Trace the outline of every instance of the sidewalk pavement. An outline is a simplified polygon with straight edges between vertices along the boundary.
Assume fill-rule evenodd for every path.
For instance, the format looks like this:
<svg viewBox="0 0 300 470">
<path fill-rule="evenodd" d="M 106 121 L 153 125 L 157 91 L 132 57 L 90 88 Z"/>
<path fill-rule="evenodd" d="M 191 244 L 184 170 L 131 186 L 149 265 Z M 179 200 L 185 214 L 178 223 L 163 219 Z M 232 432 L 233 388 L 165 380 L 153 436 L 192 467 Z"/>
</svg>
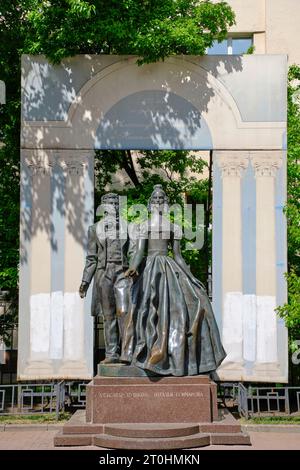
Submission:
<svg viewBox="0 0 300 470">
<path fill-rule="evenodd" d="M 53 440 L 57 430 L 20 430 L 14 429 L 6 430 L 0 433 L 0 450 L 98 450 L 98 453 L 105 449 L 94 446 L 76 447 L 54 447 Z M 288 450 L 300 450 L 300 434 L 296 432 L 249 432 L 251 440 L 252 446 L 212 446 L 200 448 L 203 450 Z"/>
</svg>

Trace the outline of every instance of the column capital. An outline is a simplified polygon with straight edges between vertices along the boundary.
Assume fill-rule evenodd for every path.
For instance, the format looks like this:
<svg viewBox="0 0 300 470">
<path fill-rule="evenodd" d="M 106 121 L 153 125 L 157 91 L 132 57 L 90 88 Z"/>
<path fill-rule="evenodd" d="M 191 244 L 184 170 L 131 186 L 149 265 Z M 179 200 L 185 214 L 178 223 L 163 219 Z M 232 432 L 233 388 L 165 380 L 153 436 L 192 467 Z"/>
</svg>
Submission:
<svg viewBox="0 0 300 470">
<path fill-rule="evenodd" d="M 55 166 L 63 170 L 65 174 L 70 175 L 76 175 L 83 174 L 87 170 L 88 166 L 88 159 L 94 155 L 94 150 L 83 150 L 73 149 L 75 150 L 67 149 L 62 149 L 60 150 L 50 150 L 50 159 L 54 162 Z"/>
<path fill-rule="evenodd" d="M 77 174 L 78 175 L 84 172 L 87 168 L 87 162 L 82 161 L 82 159 L 79 159 L 75 157 L 69 157 L 65 159 L 61 159 L 58 157 L 56 158 L 55 159 L 55 166 L 62 169 L 65 173 L 69 175 L 73 175 Z"/>
<path fill-rule="evenodd" d="M 217 152 L 216 155 L 217 163 L 222 173 L 222 178 L 227 177 L 242 177 L 244 170 L 248 167 L 249 161 L 249 152 L 229 152 Z"/>
<path fill-rule="evenodd" d="M 44 153 L 32 153 L 28 152 L 23 152 L 24 162 L 29 169 L 32 176 L 51 176 L 53 170 L 54 164 L 48 156 Z"/>
<path fill-rule="evenodd" d="M 63 170 L 65 174 L 70 175 L 81 174 L 85 172 L 88 167 L 88 158 L 94 155 L 92 151 L 68 150 L 46 150 L 38 149 L 26 150 L 22 149 L 22 156 L 26 165 L 30 170 L 32 175 L 52 175 L 54 170 L 58 168 Z"/>
<path fill-rule="evenodd" d="M 255 177 L 276 177 L 276 173 L 283 163 L 283 157 L 282 153 L 274 152 L 262 152 L 250 156 L 250 160 L 253 167 L 255 171 Z"/>
</svg>

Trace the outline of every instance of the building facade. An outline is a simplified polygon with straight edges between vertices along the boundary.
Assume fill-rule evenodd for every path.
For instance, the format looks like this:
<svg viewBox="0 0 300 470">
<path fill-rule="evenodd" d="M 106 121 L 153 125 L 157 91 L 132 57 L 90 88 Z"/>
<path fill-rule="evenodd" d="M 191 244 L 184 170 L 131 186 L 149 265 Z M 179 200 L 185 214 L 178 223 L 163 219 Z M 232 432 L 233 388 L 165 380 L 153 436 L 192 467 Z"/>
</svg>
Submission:
<svg viewBox="0 0 300 470">
<path fill-rule="evenodd" d="M 299 33 L 300 9 L 300 4 L 298 0 L 227 0 L 227 3 L 234 9 L 236 16 L 236 25 L 230 29 L 229 36 L 233 41 L 247 38 L 251 40 L 254 47 L 254 54 L 288 54 L 288 65 L 296 64 L 300 64 Z M 229 49 L 228 53 L 235 53 L 246 52 L 244 42 L 233 44 L 233 49 Z M 219 0 L 214 0 L 216 4 Z"/>
</svg>

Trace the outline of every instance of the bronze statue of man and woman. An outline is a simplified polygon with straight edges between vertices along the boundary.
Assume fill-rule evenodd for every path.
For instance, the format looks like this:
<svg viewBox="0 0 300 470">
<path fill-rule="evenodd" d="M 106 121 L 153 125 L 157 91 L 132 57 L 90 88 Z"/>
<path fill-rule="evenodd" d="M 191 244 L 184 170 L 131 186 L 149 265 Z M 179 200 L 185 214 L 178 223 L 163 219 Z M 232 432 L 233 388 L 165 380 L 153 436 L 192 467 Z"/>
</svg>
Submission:
<svg viewBox="0 0 300 470">
<path fill-rule="evenodd" d="M 103 196 L 101 202 L 104 209 L 104 217 L 89 228 L 87 258 L 79 293 L 84 298 L 93 277 L 92 315 L 102 315 L 104 323 L 105 359 L 101 363 L 110 364 L 121 363 L 135 366 L 153 374 L 179 376 L 206 374 L 214 372 L 225 358 L 226 354 L 221 343 L 219 332 L 208 296 L 204 287 L 192 274 L 181 254 L 180 245 L 182 230 L 178 225 L 172 224 L 168 218 L 168 199 L 161 185 L 156 185 L 151 195 L 148 206 L 149 218 L 138 226 L 134 239 L 130 235 L 130 230 L 122 230 L 122 219 L 119 215 L 119 196 L 111 192 Z"/>
</svg>

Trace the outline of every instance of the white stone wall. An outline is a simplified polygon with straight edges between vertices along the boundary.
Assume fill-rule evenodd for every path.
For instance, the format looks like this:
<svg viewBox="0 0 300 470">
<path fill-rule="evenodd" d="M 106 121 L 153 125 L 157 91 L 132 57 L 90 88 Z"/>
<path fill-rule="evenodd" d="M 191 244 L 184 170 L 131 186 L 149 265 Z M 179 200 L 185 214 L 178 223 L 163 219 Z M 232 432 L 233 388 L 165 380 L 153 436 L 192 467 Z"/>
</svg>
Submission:
<svg viewBox="0 0 300 470">
<path fill-rule="evenodd" d="M 236 24 L 230 30 L 230 32 L 237 33 L 244 33 L 265 32 L 265 0 L 226 0 L 227 2 L 232 8 L 235 13 L 236 17 Z M 222 0 L 213 0 L 214 3 L 218 3 Z"/>
<path fill-rule="evenodd" d="M 289 65 L 296 64 L 300 64 L 300 52 L 299 48 L 300 34 L 299 30 L 300 16 L 300 4 L 298 0 L 266 0 L 266 53 L 271 54 L 288 54 Z"/>
</svg>

